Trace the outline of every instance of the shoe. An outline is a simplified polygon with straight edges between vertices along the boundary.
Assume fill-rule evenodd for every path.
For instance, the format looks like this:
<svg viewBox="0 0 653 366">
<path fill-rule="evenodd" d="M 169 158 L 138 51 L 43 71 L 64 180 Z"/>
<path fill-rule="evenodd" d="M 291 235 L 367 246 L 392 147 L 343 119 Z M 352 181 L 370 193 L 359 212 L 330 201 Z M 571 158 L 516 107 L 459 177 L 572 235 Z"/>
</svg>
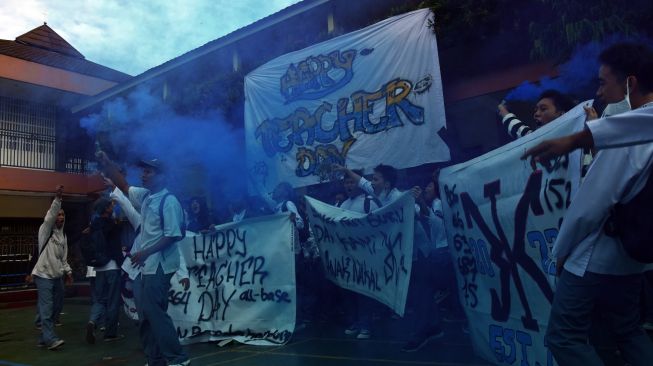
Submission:
<svg viewBox="0 0 653 366">
<path fill-rule="evenodd" d="M 439 304 L 445 300 L 450 294 L 451 293 L 447 290 L 438 290 L 434 296 L 434 299 L 437 304 Z"/>
<path fill-rule="evenodd" d="M 653 323 L 652 321 L 649 321 L 644 323 L 643 322 L 642 326 L 645 330 L 649 331 L 653 331 Z"/>
<path fill-rule="evenodd" d="M 98 329 L 102 332 L 103 332 L 107 329 L 105 328 L 107 327 L 103 326 Z"/>
<path fill-rule="evenodd" d="M 344 334 L 347 335 L 355 335 L 359 333 L 359 328 L 355 325 L 351 325 L 351 326 L 346 329 L 345 328 Z"/>
<path fill-rule="evenodd" d="M 61 327 L 63 325 L 60 321 L 56 321 L 54 325 L 56 326 L 54 327 Z"/>
<path fill-rule="evenodd" d="M 369 339 L 371 336 L 370 330 L 362 328 L 356 337 L 358 339 Z"/>
<path fill-rule="evenodd" d="M 424 346 L 431 340 L 438 339 L 444 337 L 444 331 L 440 330 L 433 333 L 414 338 L 403 346 L 401 350 L 403 352 L 416 352 Z"/>
<path fill-rule="evenodd" d="M 51 343 L 48 347 L 49 350 L 54 350 L 56 349 L 65 343 L 64 340 L 60 339 Z"/>
<path fill-rule="evenodd" d="M 46 347 L 46 344 L 44 342 L 40 341 L 37 345 L 37 347 L 42 348 Z"/>
<path fill-rule="evenodd" d="M 86 339 L 87 343 L 92 344 L 94 344 L 96 339 L 95 334 L 95 325 L 93 322 L 89 321 L 86 326 Z"/>
<path fill-rule="evenodd" d="M 119 334 L 120 335 L 112 336 L 105 336 L 104 338 L 104 342 L 111 342 L 121 340 L 125 338 L 125 335 Z"/>
<path fill-rule="evenodd" d="M 40 330 L 38 331 L 42 330 L 42 326 L 40 325 L 35 325 L 35 330 Z"/>
<path fill-rule="evenodd" d="M 190 360 L 186 360 L 186 361 L 176 364 L 169 364 L 169 366 L 186 366 L 190 365 Z"/>
</svg>

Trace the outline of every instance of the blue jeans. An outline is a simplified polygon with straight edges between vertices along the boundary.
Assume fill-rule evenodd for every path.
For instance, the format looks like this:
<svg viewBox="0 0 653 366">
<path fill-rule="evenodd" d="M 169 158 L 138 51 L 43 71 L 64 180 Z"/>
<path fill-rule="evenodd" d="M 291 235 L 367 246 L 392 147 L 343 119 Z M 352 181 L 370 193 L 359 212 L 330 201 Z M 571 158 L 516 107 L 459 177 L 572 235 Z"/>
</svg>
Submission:
<svg viewBox="0 0 653 366">
<path fill-rule="evenodd" d="M 56 304 L 59 297 L 63 298 L 63 294 L 64 288 L 62 278 L 51 279 L 47 279 L 36 276 L 32 276 L 37 288 L 38 298 L 38 302 L 37 306 L 41 321 L 41 332 L 40 343 L 47 345 L 51 344 L 59 339 L 54 332 L 55 309 L 57 308 Z"/>
<path fill-rule="evenodd" d="M 188 357 L 179 342 L 176 329 L 170 317 L 167 313 L 168 301 L 168 292 L 170 288 L 170 281 L 174 273 L 164 274 L 160 265 L 154 275 L 142 275 L 137 277 L 134 282 L 134 298 L 139 318 L 139 333 L 149 366 L 155 366 L 181 363 L 187 361 Z"/>
<path fill-rule="evenodd" d="M 105 337 L 113 337 L 117 336 L 118 325 L 121 297 L 121 270 L 115 269 L 116 270 L 97 271 L 95 281 L 93 288 L 93 303 L 89 320 L 95 324 L 100 324 L 105 319 Z"/>
<path fill-rule="evenodd" d="M 642 282 L 642 275 L 629 275 L 625 276 L 605 275 L 588 272 L 581 278 L 565 270 L 558 281 L 550 316 L 546 339 L 549 348 L 560 366 L 575 365 L 600 365 L 604 364 L 589 341 L 589 333 L 592 313 L 596 309 L 603 315 L 620 351 L 627 362 L 634 366 L 650 365 L 653 360 L 653 344 L 640 325 L 640 298 Z"/>
<path fill-rule="evenodd" d="M 65 292 L 64 290 L 55 292 L 53 315 L 55 324 L 59 322 L 61 312 L 63 308 L 63 304 Z M 37 302 L 37 306 L 35 320 L 34 322 L 36 326 L 41 326 L 41 318 Z M 58 279 L 61 283 L 61 288 L 64 289 L 64 278 L 62 277 Z"/>
</svg>

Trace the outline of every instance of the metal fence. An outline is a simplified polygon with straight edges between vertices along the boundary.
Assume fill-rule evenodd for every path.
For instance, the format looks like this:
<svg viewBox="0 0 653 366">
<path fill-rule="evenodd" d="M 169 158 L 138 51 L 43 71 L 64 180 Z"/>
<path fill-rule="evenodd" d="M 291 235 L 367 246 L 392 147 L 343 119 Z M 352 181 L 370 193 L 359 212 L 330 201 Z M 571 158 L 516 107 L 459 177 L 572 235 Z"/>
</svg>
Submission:
<svg viewBox="0 0 653 366">
<path fill-rule="evenodd" d="M 34 249 L 38 244 L 37 236 L 40 220 L 24 220 L 10 219 L 3 222 L 0 226 L 0 291 L 7 290 L 25 288 L 29 286 L 25 282 L 25 277 L 28 273 L 30 260 Z"/>
<path fill-rule="evenodd" d="M 83 146 L 85 141 L 58 141 L 57 136 L 57 123 L 63 124 L 58 119 L 57 106 L 30 102 L 22 100 L 4 97 L 0 97 L 0 165 L 4 166 L 61 171 L 79 174 L 88 174 L 93 170 L 89 166 L 89 159 L 81 154 L 79 149 L 74 147 Z"/>
</svg>

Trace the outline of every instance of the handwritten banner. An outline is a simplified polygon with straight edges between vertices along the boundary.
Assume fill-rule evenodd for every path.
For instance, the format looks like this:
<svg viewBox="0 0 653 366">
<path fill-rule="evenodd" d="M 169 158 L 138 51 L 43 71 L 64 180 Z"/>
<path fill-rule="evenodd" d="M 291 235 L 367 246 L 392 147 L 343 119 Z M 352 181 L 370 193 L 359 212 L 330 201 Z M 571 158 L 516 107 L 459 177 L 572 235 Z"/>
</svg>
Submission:
<svg viewBox="0 0 653 366">
<path fill-rule="evenodd" d="M 560 158 L 540 170 L 533 171 L 528 162 L 519 160 L 524 151 L 542 141 L 576 132 L 583 128 L 585 117 L 582 107 L 583 103 L 549 124 L 522 138 L 470 161 L 447 168 L 440 173 L 440 184 L 447 234 L 455 265 L 460 297 L 469 321 L 474 348 L 480 356 L 499 365 L 508 364 L 553 365 L 553 359 L 544 342 L 555 285 L 555 259 L 551 255 L 551 249 L 566 211 L 579 185 L 581 168 L 581 151 Z"/>
<path fill-rule="evenodd" d="M 315 239 L 320 249 L 321 257 L 327 278 L 339 286 L 373 298 L 393 309 L 399 315 L 403 317 L 412 263 L 414 220 L 414 198 L 407 192 L 394 202 L 368 214 L 350 211 L 335 207 L 306 196 L 309 209 L 309 219 Z"/>
<path fill-rule="evenodd" d="M 432 16 L 429 9 L 422 9 L 387 19 L 371 26 L 277 58 L 259 67 L 245 77 L 245 119 L 247 162 L 250 176 L 268 192 L 283 180 L 294 186 L 305 186 L 329 179 L 332 163 L 369 169 L 381 163 L 403 168 L 418 166 L 425 163 L 448 161 L 450 157 L 448 148 L 437 132 L 445 126 L 445 116 L 436 38 L 429 26 Z"/>
<path fill-rule="evenodd" d="M 168 311 L 177 329 L 180 340 L 183 344 L 229 339 L 244 343 L 258 345 L 275 345 L 288 343 L 294 329 L 296 308 L 294 254 L 291 247 L 293 227 L 288 214 L 257 218 L 218 226 L 215 233 L 204 235 L 187 233 L 187 237 L 178 243 L 186 262 L 190 279 L 190 288 L 187 292 L 179 283 L 181 279 L 178 273 L 172 278 Z"/>
</svg>

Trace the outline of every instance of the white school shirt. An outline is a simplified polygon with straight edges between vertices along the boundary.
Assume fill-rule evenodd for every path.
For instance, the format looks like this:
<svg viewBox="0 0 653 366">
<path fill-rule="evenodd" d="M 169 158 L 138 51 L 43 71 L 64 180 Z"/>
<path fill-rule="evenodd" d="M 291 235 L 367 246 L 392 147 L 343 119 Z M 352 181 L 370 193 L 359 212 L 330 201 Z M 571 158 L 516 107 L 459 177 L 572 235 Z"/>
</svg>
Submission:
<svg viewBox="0 0 653 366">
<path fill-rule="evenodd" d="M 583 276 L 586 271 L 594 273 L 614 275 L 625 275 L 641 273 L 647 266 L 631 258 L 625 251 L 619 240 L 605 234 L 604 226 L 613 205 L 619 203 L 626 203 L 642 190 L 649 176 L 653 159 L 653 143 L 634 146 L 609 149 L 599 151 L 565 215 L 561 228 L 552 250 L 554 257 L 568 256 L 564 268 L 577 276 Z M 650 122 L 653 125 L 653 115 Z"/>
<path fill-rule="evenodd" d="M 365 200 L 367 196 L 365 193 L 362 193 L 353 198 L 348 198 L 344 201 L 343 201 L 339 207 L 343 209 L 361 213 L 365 213 Z M 376 200 L 370 198 L 370 206 L 369 210 L 371 212 L 379 208 Z"/>
<path fill-rule="evenodd" d="M 148 189 L 137 187 L 129 187 L 129 199 L 135 207 L 141 206 L 141 215 L 142 221 L 140 233 L 141 232 L 140 249 L 146 249 L 156 244 L 163 236 L 170 237 L 182 237 L 181 227 L 183 223 L 184 214 L 181 205 L 174 196 L 169 196 L 166 200 L 163 208 L 164 224 L 163 231 L 161 228 L 161 219 L 159 216 L 159 206 L 162 199 L 168 192 L 167 188 L 152 194 Z M 147 258 L 144 266 L 141 271 L 144 274 L 155 274 L 160 264 L 165 274 L 173 273 L 180 269 L 180 257 L 178 247 L 178 243 L 174 242 L 167 249 L 154 253 Z"/>
<path fill-rule="evenodd" d="M 442 248 L 448 247 L 448 245 L 445 228 L 443 211 L 442 207 L 442 203 L 439 198 L 435 198 L 433 201 L 429 211 L 429 221 L 431 233 L 431 239 L 437 249 Z"/>
<path fill-rule="evenodd" d="M 384 206 L 396 200 L 401 196 L 401 192 L 396 188 L 391 189 L 393 190 L 387 191 L 384 190 L 379 196 L 375 195 L 373 187 L 370 181 L 363 177 L 362 176 L 357 185 L 366 193 L 377 197 L 382 204 Z"/>
<path fill-rule="evenodd" d="M 138 230 L 134 239 L 130 252 L 134 253 L 140 250 L 140 226 L 142 223 L 141 215 L 132 204 L 130 200 L 126 197 L 122 191 L 116 187 L 113 192 L 110 193 L 110 198 L 116 201 L 116 202 L 121 208 L 134 230 Z M 133 281 L 141 272 L 141 268 L 133 266 L 130 257 L 126 257 L 121 267 L 124 272 L 127 273 L 129 278 Z"/>
<path fill-rule="evenodd" d="M 597 149 L 602 149 L 646 143 L 653 141 L 653 103 L 648 103 L 634 110 L 611 116 L 590 121 L 586 123 L 593 136 L 594 144 Z"/>
</svg>

